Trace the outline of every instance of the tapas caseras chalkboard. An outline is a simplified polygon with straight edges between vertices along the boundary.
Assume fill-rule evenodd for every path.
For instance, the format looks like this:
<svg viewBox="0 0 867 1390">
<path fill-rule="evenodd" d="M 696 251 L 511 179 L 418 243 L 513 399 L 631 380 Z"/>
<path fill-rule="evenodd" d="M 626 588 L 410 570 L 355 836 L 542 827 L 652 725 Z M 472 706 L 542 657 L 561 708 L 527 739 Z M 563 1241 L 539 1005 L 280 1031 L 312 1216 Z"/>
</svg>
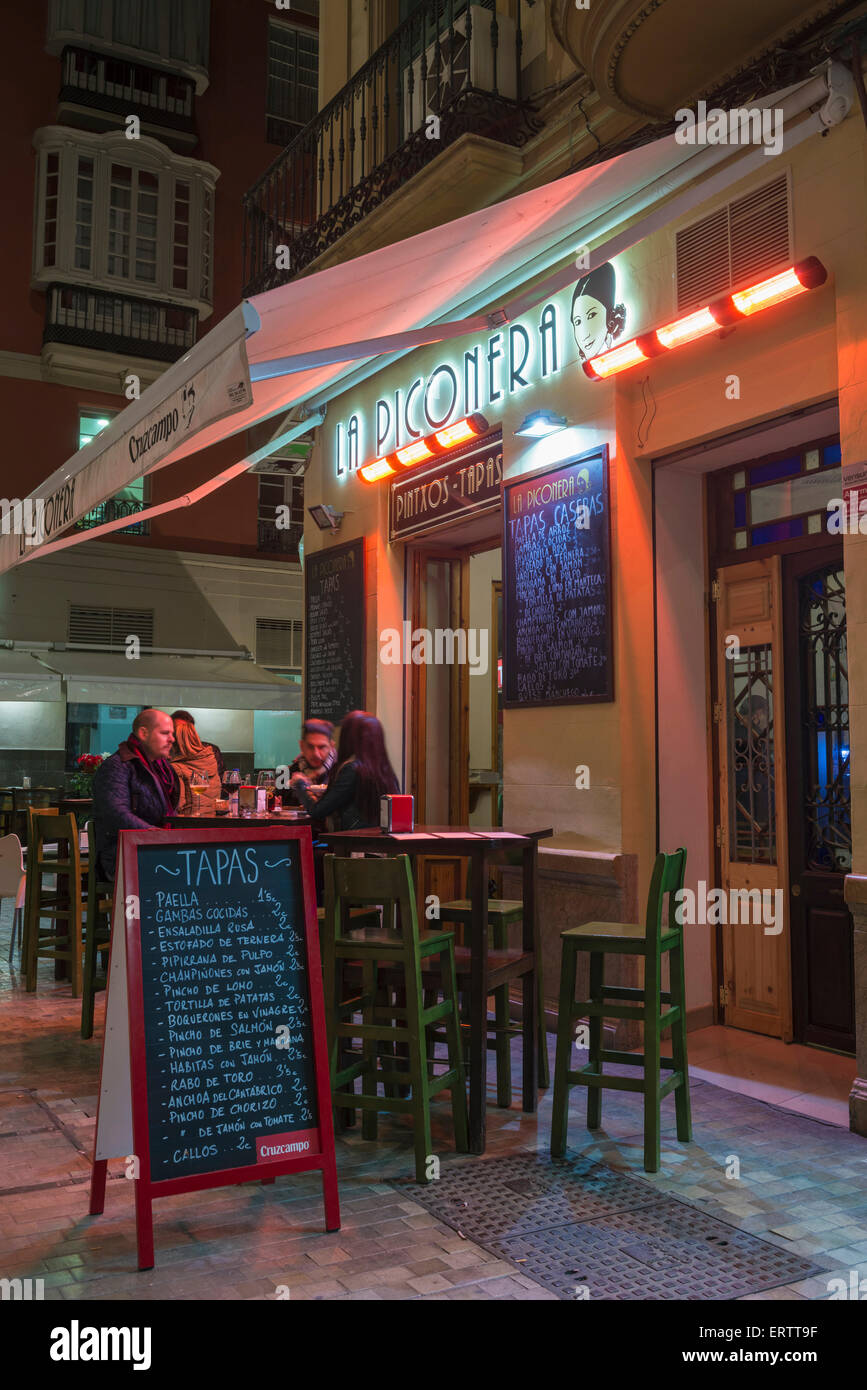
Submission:
<svg viewBox="0 0 867 1390">
<path fill-rule="evenodd" d="M 504 592 L 503 702 L 506 707 L 613 701 L 612 606 L 610 559 L 610 520 L 607 446 L 602 446 L 551 469 L 519 477 L 504 486 L 503 588 Z"/>
<path fill-rule="evenodd" d="M 364 541 L 360 539 L 344 545 L 324 549 L 305 558 L 305 714 L 339 723 L 348 712 L 365 707 L 365 608 Z"/>
</svg>

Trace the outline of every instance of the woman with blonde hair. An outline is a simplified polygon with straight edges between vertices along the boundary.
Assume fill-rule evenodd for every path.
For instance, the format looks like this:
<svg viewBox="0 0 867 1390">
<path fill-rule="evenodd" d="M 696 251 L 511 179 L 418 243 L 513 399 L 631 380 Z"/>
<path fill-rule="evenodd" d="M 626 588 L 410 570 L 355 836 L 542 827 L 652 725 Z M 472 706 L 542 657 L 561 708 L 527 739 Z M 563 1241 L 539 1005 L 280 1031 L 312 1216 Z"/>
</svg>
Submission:
<svg viewBox="0 0 867 1390">
<path fill-rule="evenodd" d="M 177 810 L 177 814 L 190 814 L 194 811 L 190 782 L 193 773 L 202 773 L 208 778 L 207 788 L 203 798 L 206 804 L 203 810 L 213 811 L 214 803 L 220 794 L 221 783 L 215 754 L 211 746 L 202 742 L 193 724 L 185 720 L 176 719 L 174 724 L 175 742 L 171 757 L 171 763 L 180 780 L 180 799 Z"/>
</svg>

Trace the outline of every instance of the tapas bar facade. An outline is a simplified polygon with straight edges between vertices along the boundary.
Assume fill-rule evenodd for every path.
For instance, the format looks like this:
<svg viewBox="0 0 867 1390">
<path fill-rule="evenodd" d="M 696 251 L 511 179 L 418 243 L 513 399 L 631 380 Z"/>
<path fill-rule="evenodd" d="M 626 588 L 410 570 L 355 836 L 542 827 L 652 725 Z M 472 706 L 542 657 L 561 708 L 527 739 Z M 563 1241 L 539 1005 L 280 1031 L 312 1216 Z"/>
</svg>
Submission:
<svg viewBox="0 0 867 1390">
<path fill-rule="evenodd" d="M 306 554 L 364 539 L 364 638 L 361 689 L 385 725 L 395 766 L 401 756 L 419 824 L 554 824 L 540 857 L 546 998 L 554 1013 L 562 927 L 594 917 L 638 918 L 657 847 L 688 849 L 687 999 L 691 1029 L 713 1023 L 858 1055 L 851 1126 L 867 1134 L 867 721 L 859 706 L 867 683 L 867 550 L 847 520 L 867 452 L 864 126 L 857 108 L 839 126 L 759 165 L 738 182 L 589 272 L 578 226 L 573 281 L 511 322 L 491 322 L 488 332 L 408 352 L 330 402 L 305 480 L 307 502 L 332 507 L 340 531 L 306 528 Z M 458 860 L 426 864 L 424 892 L 464 893 Z M 507 896 L 520 892 L 504 870 Z"/>
</svg>

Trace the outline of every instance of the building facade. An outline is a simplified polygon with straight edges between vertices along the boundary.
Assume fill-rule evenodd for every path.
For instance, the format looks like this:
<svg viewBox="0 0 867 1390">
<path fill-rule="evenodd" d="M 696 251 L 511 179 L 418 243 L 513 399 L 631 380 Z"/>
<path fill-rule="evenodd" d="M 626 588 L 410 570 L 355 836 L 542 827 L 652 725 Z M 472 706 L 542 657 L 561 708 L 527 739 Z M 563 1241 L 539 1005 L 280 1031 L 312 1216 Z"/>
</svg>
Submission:
<svg viewBox="0 0 867 1390">
<path fill-rule="evenodd" d="M 242 198 L 251 178 L 263 170 L 316 108 L 318 4 L 296 5 L 286 17 L 267 3 L 144 0 L 128 5 L 52 0 L 9 13 L 5 37 L 26 85 L 6 84 L 7 187 L 15 190 L 17 215 L 7 219 L 0 316 L 0 393 L 8 429 L 0 492 L 6 500 L 21 498 L 85 444 L 238 304 L 242 273 Z M 157 509 L 193 490 L 238 454 L 227 447 L 140 479 L 87 514 L 76 527 L 101 538 L 17 567 L 0 581 L 0 636 L 9 670 L 0 723 L 0 772 L 5 783 L 19 781 L 22 766 L 53 783 L 79 752 L 113 749 L 142 702 L 166 703 L 186 680 L 188 702 L 222 735 L 216 740 L 243 762 L 265 765 L 294 746 L 298 722 L 302 607 L 299 555 L 306 447 L 302 442 L 188 508 Z M 222 653 L 210 665 L 261 666 L 290 674 L 276 703 L 269 674 L 235 684 L 204 669 L 182 668 L 185 654 L 204 661 L 208 652 Z M 16 678 L 31 649 L 60 677 L 39 716 Z M 63 648 L 93 654 L 88 669 L 75 672 L 115 691 L 104 699 L 73 689 L 63 669 Z M 174 662 L 168 685 L 146 669 L 149 656 Z M 131 636 L 141 644 L 142 663 L 129 661 L 124 644 Z M 100 527 L 129 519 L 121 528 L 104 534 Z"/>
<path fill-rule="evenodd" d="M 380 715 L 422 822 L 550 826 L 554 834 L 541 851 L 547 1000 L 554 1008 L 561 927 L 583 918 L 639 915 L 657 849 L 688 848 L 687 991 L 691 1027 L 719 1021 L 748 1031 L 858 1055 L 851 1125 L 867 1133 L 867 964 L 858 906 L 866 860 L 859 686 L 863 536 L 841 519 L 864 457 L 862 332 L 865 287 L 864 120 L 844 63 L 798 112 L 778 102 L 787 141 L 775 144 L 773 123 L 755 129 L 753 156 L 734 138 L 724 187 L 699 163 L 687 212 L 674 214 L 673 184 L 649 202 L 627 197 L 598 240 L 577 228 L 573 281 L 510 323 L 359 371 L 356 384 L 330 403 L 306 479 L 308 498 L 343 515 L 337 535 L 307 530 L 307 554 L 365 538 L 366 704 Z M 681 103 L 714 105 L 715 84 L 737 69 L 749 90 L 770 93 L 787 85 L 758 61 L 764 46 L 785 32 L 842 52 L 838 16 L 781 7 L 760 37 L 736 26 L 715 52 L 719 66 L 672 85 L 664 70 L 642 69 L 663 33 L 629 32 L 630 5 L 617 7 L 617 25 L 552 5 L 520 8 L 527 55 L 556 51 L 547 86 L 568 81 L 563 55 L 594 57 L 563 91 L 536 103 L 541 129 L 492 149 L 490 137 L 460 136 L 300 272 L 394 241 L 397 228 L 418 231 L 463 212 L 537 185 L 578 165 L 556 106 L 582 109 L 581 134 L 616 131 L 612 154 L 655 119 L 664 134 Z M 594 552 L 602 627 L 557 593 L 564 575 L 522 545 L 529 525 L 573 527 L 567 504 L 583 496 L 608 526 L 608 553 Z M 520 557 L 539 564 L 537 588 L 568 626 L 580 618 L 587 639 L 555 648 L 598 652 L 598 667 L 561 698 L 516 682 L 551 642 L 544 602 L 532 611 Z M 469 417 L 477 433 L 464 450 L 435 455 L 404 475 L 399 450 Z M 467 632 L 465 661 L 406 654 L 417 633 Z M 460 892 L 461 865 L 444 860 L 426 865 L 423 891 Z M 634 365 L 597 380 L 583 363 L 621 346 Z M 620 237 L 624 246 L 588 284 L 580 256 Z M 706 323 L 702 311 L 747 289 L 746 310 Z M 762 290 L 795 265 L 814 286 L 793 293 Z M 453 173 L 500 160 L 498 188 Z M 787 77 L 815 82 L 796 42 Z M 529 657 L 514 646 L 516 620 L 539 645 Z M 466 295 L 476 311 L 499 306 L 475 283 Z M 540 411 L 553 417 L 552 433 L 528 438 Z M 428 66 L 445 64 L 453 49 L 428 45 Z M 385 458 L 380 481 L 364 482 L 361 469 Z M 646 336 L 669 328 L 666 350 L 650 350 Z M 654 213 L 657 222 L 630 240 L 629 226 Z M 404 26 L 405 70 L 417 46 Z M 312 222 L 327 239 L 330 208 Z M 813 282 L 803 265 L 814 257 L 822 271 Z M 504 29 L 518 7 L 498 6 Z M 529 272 L 516 297 L 540 279 Z"/>
</svg>

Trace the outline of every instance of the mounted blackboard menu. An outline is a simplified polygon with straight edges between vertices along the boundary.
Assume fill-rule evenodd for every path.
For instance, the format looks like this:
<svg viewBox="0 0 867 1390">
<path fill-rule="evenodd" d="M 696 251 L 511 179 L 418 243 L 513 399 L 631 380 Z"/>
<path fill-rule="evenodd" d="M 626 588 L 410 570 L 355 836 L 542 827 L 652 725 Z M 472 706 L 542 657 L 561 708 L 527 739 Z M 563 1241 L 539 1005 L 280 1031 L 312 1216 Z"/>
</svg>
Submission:
<svg viewBox="0 0 867 1390">
<path fill-rule="evenodd" d="M 509 707 L 613 700 L 612 617 L 610 561 L 610 525 L 607 447 L 603 446 L 552 469 L 520 477 L 504 485 L 503 592 L 504 596 L 503 704 Z"/>
<path fill-rule="evenodd" d="M 365 612 L 364 541 L 360 539 L 341 546 L 327 548 L 305 558 L 305 711 L 307 715 L 327 719 L 336 724 L 351 710 L 365 708 Z"/>
<path fill-rule="evenodd" d="M 315 1168 L 323 1171 L 328 1229 L 339 1226 L 311 840 L 307 827 L 229 827 L 178 831 L 121 831 L 91 1210 L 102 1211 L 106 1158 L 125 1153 L 137 1183 L 140 1267 L 153 1264 L 150 1197 Z"/>
</svg>

